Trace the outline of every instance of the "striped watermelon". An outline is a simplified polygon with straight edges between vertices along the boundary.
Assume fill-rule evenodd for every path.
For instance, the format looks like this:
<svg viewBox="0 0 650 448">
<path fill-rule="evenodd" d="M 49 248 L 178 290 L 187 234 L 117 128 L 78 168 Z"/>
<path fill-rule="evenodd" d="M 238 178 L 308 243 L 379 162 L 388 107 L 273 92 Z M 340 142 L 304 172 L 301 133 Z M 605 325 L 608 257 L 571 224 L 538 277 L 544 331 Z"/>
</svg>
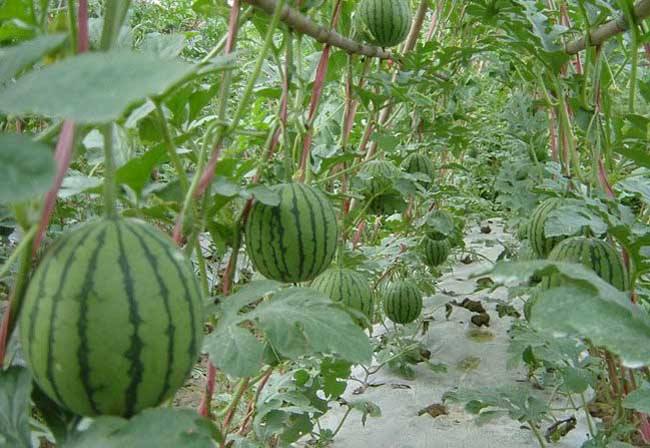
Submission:
<svg viewBox="0 0 650 448">
<path fill-rule="evenodd" d="M 86 416 L 109 414 L 128 417 L 147 407 L 157 406 L 171 396 L 182 385 L 197 357 L 201 346 L 203 322 L 202 296 L 191 265 L 170 239 L 144 222 L 130 219 L 103 219 L 85 225 L 61 237 L 48 251 L 34 274 L 27 289 L 20 320 L 20 331 L 23 350 L 35 380 L 49 397 L 74 413 Z"/>
<path fill-rule="evenodd" d="M 562 200 L 558 198 L 549 198 L 541 203 L 533 212 L 529 221 L 527 228 L 527 234 L 533 250 L 538 257 L 545 258 L 556 245 L 565 238 L 564 236 L 546 237 L 544 229 L 545 225 L 550 213 L 562 204 Z"/>
<path fill-rule="evenodd" d="M 381 47 L 392 47 L 399 44 L 405 40 L 409 32 L 411 24 L 412 18 L 410 6 L 408 0 L 363 0 L 359 7 L 359 14 L 370 36 L 370 41 Z"/>
<path fill-rule="evenodd" d="M 256 269 L 267 278 L 288 283 L 306 282 L 313 279 L 328 268 L 334 256 L 337 246 L 338 230 L 335 212 L 329 201 L 319 190 L 300 183 L 286 183 L 272 187 L 280 196 L 280 202 L 276 207 L 257 202 L 253 205 L 245 229 L 245 236 L 247 244 L 247 251 Z"/>
<path fill-rule="evenodd" d="M 434 165 L 430 158 L 426 156 L 421 154 L 413 153 L 403 160 L 401 166 L 407 173 L 412 174 L 419 173 L 423 174 L 427 176 L 432 180 L 434 179 L 435 169 Z M 427 186 L 432 182 L 422 182 L 423 185 Z"/>
<path fill-rule="evenodd" d="M 450 253 L 451 245 L 447 239 L 440 240 L 436 240 L 426 237 L 424 237 L 421 244 L 421 250 L 426 264 L 430 267 L 436 267 L 444 263 L 447 259 Z"/>
<path fill-rule="evenodd" d="M 392 321 L 399 324 L 406 324 L 414 321 L 420 316 L 423 306 L 423 302 L 422 295 L 416 285 L 409 281 L 398 281 L 390 285 L 383 298 L 383 306 L 386 316 Z"/>
<path fill-rule="evenodd" d="M 346 305 L 363 313 L 371 320 L 374 308 L 373 295 L 371 288 L 364 276 L 350 269 L 334 268 L 327 270 L 313 281 L 311 287 L 323 293 L 335 301 L 340 301 Z"/>
<path fill-rule="evenodd" d="M 631 284 L 630 274 L 624 263 L 621 255 L 614 246 L 607 242 L 596 238 L 580 236 L 568 238 L 562 241 L 548 255 L 548 260 L 579 263 L 592 270 L 601 278 L 622 291 L 629 291 Z M 558 273 L 544 278 L 542 285 L 546 288 L 558 286 L 562 283 L 561 277 Z"/>
<path fill-rule="evenodd" d="M 372 160 L 364 165 L 361 171 L 364 175 L 373 177 L 369 181 L 367 190 L 368 196 L 372 196 L 384 193 L 388 193 L 394 189 L 394 182 L 400 175 L 400 170 L 392 162 L 381 160 Z"/>
</svg>

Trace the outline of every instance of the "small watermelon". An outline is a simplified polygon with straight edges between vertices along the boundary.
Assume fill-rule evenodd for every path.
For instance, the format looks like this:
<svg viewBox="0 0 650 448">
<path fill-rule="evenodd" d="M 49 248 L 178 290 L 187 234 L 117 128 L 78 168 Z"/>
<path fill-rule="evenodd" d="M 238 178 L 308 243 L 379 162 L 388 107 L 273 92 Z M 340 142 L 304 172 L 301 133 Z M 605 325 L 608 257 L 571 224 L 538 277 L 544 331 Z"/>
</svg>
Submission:
<svg viewBox="0 0 650 448">
<path fill-rule="evenodd" d="M 336 268 L 330 268 L 318 277 L 312 282 L 311 287 L 323 293 L 329 297 L 334 301 L 339 301 L 350 307 L 359 311 L 366 315 L 366 317 L 371 321 L 374 308 L 373 294 L 370 285 L 363 275 L 350 269 Z"/>
<path fill-rule="evenodd" d="M 423 299 L 420 291 L 415 284 L 409 281 L 397 281 L 389 286 L 383 298 L 383 308 L 386 316 L 392 321 L 399 324 L 407 324 L 414 321 L 420 316 L 423 306 Z"/>
<path fill-rule="evenodd" d="M 426 175 L 432 180 L 434 179 L 435 169 L 434 165 L 430 158 L 421 154 L 414 153 L 405 158 L 401 165 L 406 172 L 410 174 L 415 174 L 417 173 Z M 430 185 L 432 182 L 421 182 L 425 187 Z"/>
<path fill-rule="evenodd" d="M 400 176 L 400 170 L 392 162 L 381 160 L 372 160 L 364 165 L 361 170 L 361 174 L 371 177 L 368 183 L 367 190 L 367 196 L 369 197 L 392 192 L 394 189 L 394 181 Z"/>
<path fill-rule="evenodd" d="M 370 41 L 379 46 L 386 48 L 396 46 L 405 40 L 410 30 L 412 19 L 411 9 L 408 0 L 363 0 L 359 7 L 358 11 L 361 19 L 365 26 L 369 34 Z"/>
<path fill-rule="evenodd" d="M 444 263 L 450 254 L 451 246 L 447 239 L 440 240 L 436 240 L 426 237 L 424 237 L 421 243 L 421 249 L 426 265 L 430 267 L 436 267 Z"/>
<path fill-rule="evenodd" d="M 274 186 L 273 190 L 280 194 L 280 204 L 272 206 L 257 202 L 253 205 L 245 227 L 245 237 L 247 245 L 247 251 L 256 269 L 267 278 L 288 283 L 294 283 L 310 281 L 328 268 L 334 256 L 337 246 L 338 228 L 334 209 L 326 197 L 319 190 L 300 183 L 288 183 Z"/>
<path fill-rule="evenodd" d="M 545 225 L 550 213 L 562 205 L 563 201 L 558 198 L 548 198 L 535 208 L 528 223 L 527 233 L 528 239 L 535 254 L 544 259 L 556 245 L 566 237 L 562 236 L 546 237 L 545 232 Z"/>
<path fill-rule="evenodd" d="M 130 417 L 145 408 L 157 406 L 173 395 L 183 383 L 197 359 L 202 342 L 203 316 L 202 295 L 191 265 L 170 239 L 145 222 L 129 219 L 104 219 L 89 223 L 64 235 L 49 249 L 36 270 L 27 289 L 19 322 L 22 347 L 35 381 L 49 397 L 72 412 L 82 416 L 111 415 Z"/>
<path fill-rule="evenodd" d="M 548 260 L 579 263 L 592 270 L 601 278 L 622 291 L 630 291 L 631 283 L 630 274 L 623 261 L 621 254 L 608 242 L 595 238 L 579 236 L 566 239 L 561 242 L 549 253 Z M 559 286 L 562 282 L 560 274 L 554 274 L 544 278 L 542 284 L 544 288 Z"/>
</svg>

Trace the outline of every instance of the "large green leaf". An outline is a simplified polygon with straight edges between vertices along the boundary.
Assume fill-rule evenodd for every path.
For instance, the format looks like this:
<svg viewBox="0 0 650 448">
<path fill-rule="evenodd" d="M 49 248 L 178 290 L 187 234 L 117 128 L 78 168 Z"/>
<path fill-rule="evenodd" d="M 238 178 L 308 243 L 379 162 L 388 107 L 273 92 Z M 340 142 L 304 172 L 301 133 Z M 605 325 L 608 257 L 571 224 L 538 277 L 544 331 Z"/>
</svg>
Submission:
<svg viewBox="0 0 650 448">
<path fill-rule="evenodd" d="M 160 95 L 173 85 L 189 75 L 195 69 L 192 65 L 177 61 L 161 59 L 154 55 L 124 50 L 117 50 L 104 53 L 88 53 L 71 58 L 30 73 L 18 79 L 16 83 L 0 91 L 0 111 L 17 115 L 35 114 L 50 117 L 68 118 L 80 123 L 103 123 L 119 119 L 129 106 L 150 96 Z"/>
<path fill-rule="evenodd" d="M 18 134 L 0 134 L 0 203 L 14 203 L 26 200 L 47 191 L 51 186 L 55 172 L 55 165 L 51 150 L 47 145 L 36 142 L 24 135 Z"/>
<path fill-rule="evenodd" d="M 261 342 L 247 330 L 235 325 L 222 326 L 206 339 L 204 346 L 204 350 L 208 353 L 214 365 L 230 376 L 239 377 L 253 376 L 258 373 L 262 365 L 262 356 L 264 348 Z"/>
<path fill-rule="evenodd" d="M 5 371 L 0 371 L 0 447 L 13 448 L 31 448 L 31 443 L 29 421 L 29 416 L 30 396 L 32 387 L 31 376 L 27 369 L 18 367 L 11 367 Z"/>
<path fill-rule="evenodd" d="M 0 85 L 15 76 L 19 71 L 36 62 L 44 55 L 54 50 L 63 44 L 67 36 L 64 34 L 53 34 L 40 36 L 26 42 L 10 47 L 0 48 Z"/>
<path fill-rule="evenodd" d="M 272 299 L 261 304 L 250 315 L 257 321 L 267 337 L 279 353 L 292 358 L 313 353 L 334 353 L 351 362 L 360 363 L 370 361 L 372 353 L 371 347 L 367 336 L 345 311 L 323 294 L 311 288 L 289 288 L 275 294 Z"/>
<path fill-rule="evenodd" d="M 624 400 L 622 405 L 626 408 L 631 409 L 648 414 L 650 414 L 650 388 L 643 388 L 631 392 Z"/>
<path fill-rule="evenodd" d="M 78 433 L 63 445 L 63 448 L 114 448 L 137 447 L 176 448 L 180 447 L 189 448 L 212 448 L 217 446 L 215 441 L 220 441 L 221 437 L 218 431 L 211 422 L 199 416 L 195 411 L 180 409 L 159 408 L 146 410 L 129 420 L 113 417 L 98 417 L 87 430 Z"/>
<path fill-rule="evenodd" d="M 543 276 L 558 272 L 565 280 L 562 286 L 541 291 L 531 310 L 531 324 L 536 328 L 556 336 L 571 335 L 587 339 L 595 345 L 604 347 L 621 357 L 623 364 L 629 367 L 636 367 L 650 365 L 650 319 L 645 312 L 631 302 L 629 296 L 605 282 L 592 271 L 579 264 L 544 261 L 514 263 L 498 263 L 492 271 L 492 277 L 501 282 L 527 281 L 534 275 Z"/>
</svg>

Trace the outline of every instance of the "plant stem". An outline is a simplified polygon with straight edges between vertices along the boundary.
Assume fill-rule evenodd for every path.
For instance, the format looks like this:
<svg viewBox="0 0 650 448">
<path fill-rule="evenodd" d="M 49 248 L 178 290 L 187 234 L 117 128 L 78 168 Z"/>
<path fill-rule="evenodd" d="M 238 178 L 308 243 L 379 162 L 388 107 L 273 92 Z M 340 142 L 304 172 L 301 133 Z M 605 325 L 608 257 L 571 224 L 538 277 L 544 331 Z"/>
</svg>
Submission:
<svg viewBox="0 0 650 448">
<path fill-rule="evenodd" d="M 116 205 L 116 195 L 115 172 L 115 168 L 113 154 L 113 126 L 112 123 L 102 127 L 102 131 L 104 139 L 104 194 L 105 216 L 108 218 L 113 218 L 117 216 Z"/>
<path fill-rule="evenodd" d="M 179 179 L 179 182 L 183 193 L 187 193 L 189 187 L 189 183 L 187 175 L 183 167 L 182 161 L 181 161 L 169 127 L 165 118 L 162 107 L 159 101 L 154 101 L 156 111 L 162 130 L 163 139 L 167 148 L 168 155 Z"/>
<path fill-rule="evenodd" d="M 340 421 L 338 425 L 334 431 L 331 436 L 333 438 L 339 433 L 352 410 L 352 408 L 348 406 L 348 408 L 343 416 Z"/>
<path fill-rule="evenodd" d="M 542 437 L 537 428 L 532 422 L 528 421 L 527 423 L 528 423 L 533 433 L 538 441 L 540 445 L 540 448 L 546 448 L 546 446 Z"/>
</svg>

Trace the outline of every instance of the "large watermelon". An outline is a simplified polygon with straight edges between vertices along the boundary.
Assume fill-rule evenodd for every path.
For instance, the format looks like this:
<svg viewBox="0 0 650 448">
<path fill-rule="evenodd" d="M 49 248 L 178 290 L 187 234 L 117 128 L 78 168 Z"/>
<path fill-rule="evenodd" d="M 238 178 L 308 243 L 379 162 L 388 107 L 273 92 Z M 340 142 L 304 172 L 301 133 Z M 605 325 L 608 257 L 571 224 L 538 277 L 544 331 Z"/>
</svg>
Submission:
<svg viewBox="0 0 650 448">
<path fill-rule="evenodd" d="M 421 154 L 413 153 L 403 160 L 401 166 L 406 172 L 411 174 L 420 173 L 425 175 L 429 177 L 429 179 L 433 180 L 435 172 L 435 168 L 433 163 L 430 158 L 426 156 Z M 431 182 L 422 182 L 423 186 L 427 186 L 431 184 Z"/>
<path fill-rule="evenodd" d="M 399 324 L 406 324 L 414 321 L 420 316 L 423 306 L 423 302 L 422 295 L 416 285 L 409 281 L 397 281 L 389 286 L 383 298 L 383 306 L 386 316 L 392 321 Z"/>
<path fill-rule="evenodd" d="M 61 237 L 48 251 L 35 272 L 27 289 L 20 320 L 20 332 L 24 354 L 36 382 L 50 398 L 76 414 L 87 416 L 106 414 L 128 417 L 145 408 L 158 405 L 171 396 L 182 385 L 197 357 L 201 346 L 203 322 L 202 296 L 191 265 L 170 239 L 146 223 L 129 219 L 103 219 L 85 225 Z"/>
<path fill-rule="evenodd" d="M 544 259 L 556 245 L 566 237 L 562 236 L 546 237 L 544 228 L 547 220 L 551 212 L 556 209 L 562 204 L 562 200 L 558 198 L 549 198 L 541 203 L 533 212 L 529 221 L 527 228 L 528 239 L 535 254 Z"/>
<path fill-rule="evenodd" d="M 359 7 L 359 14 L 370 36 L 370 41 L 381 47 L 392 47 L 404 41 L 409 33 L 412 19 L 411 11 L 408 0 L 363 0 Z"/>
<path fill-rule="evenodd" d="M 334 256 L 337 246 L 338 230 L 335 212 L 329 201 L 319 190 L 300 183 L 286 183 L 272 187 L 280 196 L 280 204 L 272 206 L 257 202 L 252 207 L 245 229 L 247 251 L 256 269 L 266 277 L 274 280 L 291 283 L 305 282 L 313 279 L 328 268 Z"/>
<path fill-rule="evenodd" d="M 423 255 L 425 263 L 430 267 L 436 267 L 444 263 L 447 259 L 450 253 L 451 245 L 447 239 L 439 240 L 435 240 L 425 236 L 422 241 L 421 246 L 422 255 Z"/>
<path fill-rule="evenodd" d="M 549 253 L 548 260 L 579 263 L 592 270 L 601 278 L 622 291 L 629 291 L 631 284 L 630 275 L 624 263 L 621 255 L 614 246 L 605 241 L 595 238 L 579 236 L 566 239 L 561 242 Z M 542 286 L 546 288 L 560 285 L 562 282 L 560 274 L 554 274 L 543 279 Z"/>
<path fill-rule="evenodd" d="M 339 301 L 352 308 L 364 313 L 371 320 L 374 308 L 373 294 L 369 284 L 363 275 L 352 270 L 339 268 L 333 268 L 327 270 L 312 282 L 311 287 L 323 293 L 335 301 Z"/>
</svg>

